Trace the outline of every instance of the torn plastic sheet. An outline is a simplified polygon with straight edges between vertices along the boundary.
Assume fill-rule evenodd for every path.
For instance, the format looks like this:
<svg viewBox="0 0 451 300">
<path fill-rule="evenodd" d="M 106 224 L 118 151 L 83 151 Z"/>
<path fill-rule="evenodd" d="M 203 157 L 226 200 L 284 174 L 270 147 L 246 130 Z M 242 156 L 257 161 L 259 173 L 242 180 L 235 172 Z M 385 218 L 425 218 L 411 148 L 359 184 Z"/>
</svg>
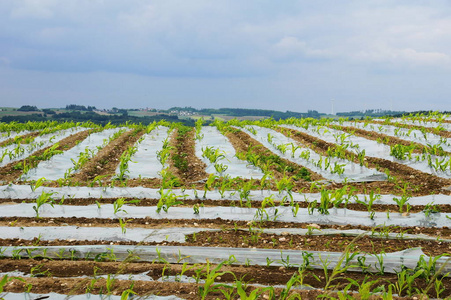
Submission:
<svg viewBox="0 0 451 300">
<path fill-rule="evenodd" d="M 44 227 L 0 227 L 0 238 L 5 239 L 13 239 L 32 240 L 36 238 L 43 241 L 64 240 L 84 241 L 82 240 L 94 241 L 137 242 L 178 242 L 183 243 L 187 235 L 204 231 L 220 231 L 216 229 L 181 227 L 173 227 L 157 229 L 137 228 L 127 228 L 123 234 L 121 227 L 90 227 L 68 226 L 46 226 Z"/>
<path fill-rule="evenodd" d="M 260 169 L 252 166 L 247 162 L 238 159 L 235 155 L 236 154 L 235 150 L 228 139 L 224 136 L 214 127 L 202 127 L 201 134 L 204 137 L 200 140 L 196 140 L 196 147 L 195 145 L 196 156 L 202 160 L 207 165 L 206 172 L 219 176 L 224 175 L 228 175 L 233 178 L 233 177 L 252 178 L 261 179 L 264 174 Z M 222 174 L 215 170 L 214 163 L 211 163 L 209 159 L 202 156 L 203 152 L 202 149 L 208 147 L 213 147 L 220 150 L 224 157 L 217 162 L 228 167 Z"/>
<path fill-rule="evenodd" d="M 451 170 L 445 171 L 436 170 L 428 165 L 428 161 L 419 159 L 417 162 L 417 158 L 422 156 L 418 154 L 412 154 L 412 159 L 401 160 L 394 158 L 391 154 L 390 146 L 368 139 L 347 133 L 343 131 L 321 126 L 310 126 L 308 130 L 303 128 L 289 125 L 282 125 L 281 127 L 291 128 L 323 140 L 330 143 L 339 144 L 338 137 L 345 133 L 347 139 L 344 139 L 344 144 L 353 146 L 346 149 L 357 154 L 360 151 L 365 150 L 365 156 L 374 157 L 384 159 L 390 159 L 395 162 L 406 165 L 417 170 L 444 178 L 449 179 L 451 178 Z M 436 159 L 450 159 L 446 157 L 431 156 L 433 161 Z M 356 145 L 360 146 L 356 150 L 355 145 Z"/>
<path fill-rule="evenodd" d="M 33 192 L 29 185 L 15 185 L 12 184 L 0 186 L 0 199 L 37 199 L 43 192 L 50 193 L 54 193 L 52 199 L 73 198 L 85 198 L 90 199 L 113 198 L 119 198 L 124 197 L 142 199 L 160 199 L 159 189 L 140 187 L 70 187 L 66 186 L 62 187 L 39 187 Z M 415 197 L 411 197 L 408 202 L 410 205 L 445 204 L 451 203 L 451 195 L 428 195 Z M 270 196 L 276 201 L 286 200 L 288 196 L 286 192 L 279 193 L 278 191 L 264 190 L 252 190 L 249 195 L 249 199 L 257 201 L 261 201 Z M 228 191 L 224 193 L 224 197 L 216 190 L 207 191 L 206 199 L 215 200 L 240 200 L 239 192 L 235 191 Z M 177 196 L 186 199 L 200 199 L 199 195 L 203 195 L 204 191 L 200 190 L 196 191 L 192 190 L 173 189 L 172 192 Z M 320 193 L 292 193 L 293 201 L 297 202 L 312 201 L 316 200 L 320 201 L 321 197 Z M 392 199 L 400 196 L 388 195 L 375 195 L 381 198 L 375 200 L 373 204 L 396 204 Z M 355 196 L 361 201 L 368 202 L 370 196 L 360 194 Z M 349 203 L 355 203 L 354 196 L 349 199 Z"/>
<path fill-rule="evenodd" d="M 339 263 L 343 267 L 348 259 L 348 265 L 359 265 L 358 259 L 363 260 L 368 272 L 376 272 L 395 273 L 400 271 L 403 266 L 414 270 L 422 256 L 427 261 L 432 259 L 424 254 L 421 248 L 413 248 L 397 252 L 376 254 L 358 253 L 354 255 L 350 253 L 318 251 L 286 250 L 274 249 L 246 248 L 210 247 L 172 246 L 138 246 L 116 245 L 82 245 L 78 246 L 54 246 L 46 247 L 40 246 L 22 247 L 2 247 L 3 257 L 34 257 L 44 256 L 50 258 L 92 259 L 100 254 L 114 254 L 116 261 L 122 261 L 132 256 L 135 261 L 181 263 L 187 262 L 191 264 L 210 262 L 218 264 L 222 262 L 227 261 L 234 265 L 241 265 L 245 264 L 267 266 L 269 261 L 273 266 L 303 266 L 308 261 L 310 268 L 323 269 L 323 262 L 327 262 L 327 269 L 332 269 Z M 447 258 L 437 258 L 436 265 L 436 271 L 443 266 L 442 275 L 451 272 L 451 264 Z M 353 267 L 348 271 L 361 271 L 361 267 Z"/>
<path fill-rule="evenodd" d="M 163 167 L 158 158 L 157 154 L 162 148 L 163 142 L 168 136 L 168 127 L 159 126 L 147 134 L 143 135 L 144 138 L 141 143 L 137 144 L 137 151 L 131 158 L 131 160 L 128 165 L 128 170 L 129 172 L 126 176 L 130 178 L 161 178 L 160 172 Z M 117 175 L 119 172 L 119 166 L 116 170 Z"/>
<path fill-rule="evenodd" d="M 380 172 L 366 168 L 350 161 L 331 157 L 329 157 L 330 166 L 325 170 L 321 167 L 317 167 L 317 162 L 325 160 L 325 157 L 306 147 L 294 140 L 274 130 L 263 127 L 250 126 L 256 130 L 256 135 L 253 135 L 247 128 L 240 128 L 245 132 L 254 137 L 272 152 L 284 158 L 297 164 L 302 165 L 321 175 L 325 178 L 337 182 L 341 182 L 345 180 L 356 181 L 382 181 L 386 180 L 386 175 Z M 288 147 L 285 154 L 273 145 L 288 145 L 292 144 L 297 146 L 301 145 L 301 148 L 295 149 L 293 154 L 292 148 Z M 335 165 L 341 165 L 344 169 L 344 174 L 332 173 Z M 303 158 L 300 156 L 303 151 L 309 151 L 309 159 Z M 268 140 L 269 134 L 272 138 L 272 144 Z"/>
<path fill-rule="evenodd" d="M 108 140 L 109 137 L 120 130 L 120 128 L 114 128 L 91 134 L 83 141 L 72 148 L 58 155 L 53 156 L 50 160 L 40 162 L 36 168 L 30 170 L 23 178 L 26 180 L 37 180 L 43 177 L 49 180 L 56 180 L 64 177 L 66 171 L 74 166 L 72 159 L 77 160 L 80 153 L 85 151 L 86 148 L 93 152 L 93 155 L 99 151 L 98 147 L 102 147 L 104 140 Z M 83 130 L 87 130 L 84 127 Z"/>
<path fill-rule="evenodd" d="M 53 293 L 42 294 L 28 293 L 18 293 L 4 292 L 0 293 L 0 297 L 7 299 L 16 299 L 31 300 L 40 299 L 61 300 L 65 300 L 69 299 L 74 300 L 87 300 L 85 299 L 94 300 L 122 300 L 121 296 L 111 295 L 101 295 L 89 294 L 75 295 L 73 294 L 69 295 Z M 131 295 L 128 299 L 138 299 L 161 300 L 174 300 L 183 299 L 176 296 L 158 296 L 154 295 L 144 296 L 135 296 Z"/>
<path fill-rule="evenodd" d="M 325 229 L 317 229 L 313 226 L 311 229 L 295 228 L 262 228 L 261 232 L 268 234 L 284 235 L 287 234 L 296 235 L 321 236 L 336 235 L 345 236 L 356 237 L 360 235 L 368 236 L 377 238 L 396 239 L 416 240 L 427 241 L 437 241 L 438 238 L 423 234 L 390 233 L 365 231 L 360 229 L 352 229 L 346 230 L 323 228 Z M 451 239 L 441 239 L 439 240 L 446 243 L 451 242 Z M 243 229 L 241 230 L 250 231 L 247 229 Z M 260 229 L 256 230 L 260 232 Z"/>
<path fill-rule="evenodd" d="M 210 220 L 219 218 L 224 220 L 241 221 L 278 221 L 282 222 L 350 225 L 356 226 L 360 225 L 374 227 L 379 225 L 404 227 L 408 226 L 431 227 L 439 227 L 451 226 L 451 213 L 436 213 L 426 216 L 423 212 L 410 214 L 405 216 L 399 213 L 375 212 L 372 220 L 368 212 L 345 209 L 331 208 L 328 214 L 320 214 L 315 210 L 313 214 L 309 214 L 308 208 L 299 208 L 295 217 L 292 207 L 281 206 L 268 208 L 263 210 L 253 208 L 231 207 L 199 207 L 199 214 L 194 214 L 193 209 L 189 207 L 171 207 L 168 212 L 156 213 L 156 206 L 139 207 L 125 205 L 121 207 L 121 211 L 114 213 L 114 206 L 110 204 L 103 204 L 100 209 L 95 205 L 79 206 L 59 205 L 51 206 L 47 204 L 41 207 L 39 213 L 41 217 L 55 218 L 59 217 L 66 218 L 97 218 L 101 219 L 112 218 L 131 218 L 174 219 Z M 20 203 L 18 204 L 4 204 L 0 213 L 0 217 L 36 217 L 33 203 Z"/>
<path fill-rule="evenodd" d="M 76 127 L 78 128 L 73 128 L 61 130 L 41 136 L 37 136 L 32 143 L 28 144 L 24 144 L 20 145 L 20 148 L 23 149 L 23 153 L 17 156 L 10 159 L 8 155 L 4 157 L 2 162 L 0 162 L 0 167 L 6 166 L 8 164 L 22 159 L 28 156 L 34 152 L 54 144 L 67 137 L 78 132 L 85 130 L 85 128 L 80 128 Z M 10 152 L 14 152 L 14 149 L 19 145 L 14 144 L 1 148 L 2 154 L 6 151 Z"/>
</svg>

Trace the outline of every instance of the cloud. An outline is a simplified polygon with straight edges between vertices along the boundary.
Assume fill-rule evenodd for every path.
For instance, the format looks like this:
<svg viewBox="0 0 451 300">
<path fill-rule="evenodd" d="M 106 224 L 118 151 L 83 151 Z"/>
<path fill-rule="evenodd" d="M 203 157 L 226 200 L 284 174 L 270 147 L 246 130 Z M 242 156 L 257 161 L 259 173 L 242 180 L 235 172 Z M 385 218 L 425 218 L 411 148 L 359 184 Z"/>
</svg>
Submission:
<svg viewBox="0 0 451 300">
<path fill-rule="evenodd" d="M 215 81 L 214 87 L 223 94 L 221 101 L 225 101 L 227 94 L 240 101 L 256 95 L 262 99 L 282 97 L 288 101 L 300 101 L 302 95 L 327 99 L 345 97 L 351 100 L 370 93 L 382 97 L 382 89 L 408 97 L 407 92 L 395 89 L 393 82 L 408 82 L 412 85 L 425 87 L 423 95 L 433 94 L 426 88 L 439 78 L 451 77 L 451 2 L 443 0 L 428 2 L 421 0 L 353 0 L 341 1 L 339 6 L 334 0 L 311 1 L 305 0 L 287 0 L 282 3 L 271 1 L 187 0 L 3 0 L 0 9 L 0 64 L 11 70 L 30 72 L 65 74 L 121 74 L 125 77 L 143 76 L 150 80 L 165 78 L 169 90 L 158 90 L 160 98 L 169 92 L 170 82 L 185 87 L 192 99 L 204 97 L 202 86 Z M 434 94 L 446 95 L 448 91 L 444 85 L 435 89 Z M 232 80 L 243 80 L 243 84 L 229 85 Z M 189 88 L 192 80 L 196 80 L 196 89 Z M 208 96 L 215 95 L 212 88 Z"/>
<path fill-rule="evenodd" d="M 451 58 L 448 54 L 437 52 L 426 52 L 418 51 L 414 49 L 410 48 L 400 49 L 385 47 L 379 47 L 378 49 L 374 49 L 369 51 L 364 51 L 357 53 L 356 57 L 364 61 L 394 64 L 401 64 L 413 66 L 438 66 L 442 67 L 445 66 L 449 66 L 451 62 Z"/>
<path fill-rule="evenodd" d="M 273 56 L 276 60 L 289 61 L 307 58 L 307 59 L 312 58 L 327 58 L 332 57 L 331 52 L 327 50 L 315 49 L 311 48 L 305 41 L 302 41 L 295 37 L 290 36 L 288 37 L 284 37 L 280 40 L 272 47 L 271 52 Z"/>
</svg>

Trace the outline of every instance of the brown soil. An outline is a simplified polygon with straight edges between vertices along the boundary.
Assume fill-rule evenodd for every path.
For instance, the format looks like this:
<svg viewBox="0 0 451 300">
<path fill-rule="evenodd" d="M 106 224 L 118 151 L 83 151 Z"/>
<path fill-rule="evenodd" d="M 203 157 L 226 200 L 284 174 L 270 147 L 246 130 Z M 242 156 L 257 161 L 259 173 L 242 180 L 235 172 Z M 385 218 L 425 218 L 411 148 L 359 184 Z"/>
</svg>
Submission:
<svg viewBox="0 0 451 300">
<path fill-rule="evenodd" d="M 100 150 L 89 162 L 85 164 L 79 172 L 71 176 L 73 180 L 78 181 L 87 182 L 92 180 L 98 176 L 106 176 L 103 178 L 107 179 L 111 178 L 114 174 L 120 162 L 120 158 L 122 154 L 130 145 L 134 145 L 135 143 L 145 132 L 144 130 L 135 129 L 124 133 Z"/>
<path fill-rule="evenodd" d="M 413 196 L 417 196 L 435 194 L 449 194 L 449 192 L 443 189 L 451 184 L 451 181 L 429 174 L 416 170 L 405 165 L 384 159 L 367 156 L 364 157 L 368 168 L 372 168 L 382 172 L 388 170 L 395 180 L 392 182 L 347 183 L 350 186 L 356 187 L 358 192 L 366 192 L 369 190 L 377 191 L 383 194 L 395 194 L 400 195 L 404 194 L 403 189 L 407 183 L 407 191 Z M 326 154 L 328 149 L 335 149 L 336 145 L 317 138 L 302 132 L 293 129 L 279 128 L 278 130 L 294 139 L 311 148 L 315 151 L 321 154 Z M 356 163 L 360 163 L 354 153 L 346 150 L 345 152 L 348 159 Z M 343 185 L 333 183 L 332 186 L 339 187 Z"/>
<path fill-rule="evenodd" d="M 390 125 L 402 128 L 413 129 L 415 129 L 435 134 L 447 138 L 451 138 L 451 132 L 440 130 L 436 128 L 420 126 L 421 125 L 414 125 L 404 124 L 397 122 L 390 122 L 373 120 L 372 119 L 371 123 L 379 124 Z"/>
<path fill-rule="evenodd" d="M 424 253 L 429 256 L 437 256 L 445 254 L 451 255 L 451 243 L 440 241 L 430 241 L 410 239 L 389 239 L 366 236 L 361 237 L 357 239 L 351 236 L 331 235 L 313 235 L 307 236 L 290 234 L 286 232 L 280 235 L 262 233 L 257 230 L 252 233 L 248 231 L 230 229 L 217 232 L 206 231 L 188 235 L 185 243 L 171 242 L 151 242 L 113 241 L 99 240 L 95 241 L 89 240 L 75 240 L 71 239 L 65 240 L 58 239 L 49 241 L 35 238 L 33 240 L 13 239 L 0 239 L 0 246 L 63 246 L 86 245 L 153 245 L 217 247 L 255 248 L 270 249 L 282 249 L 312 251 L 344 252 L 349 245 L 352 244 L 349 250 L 353 252 L 361 252 L 375 254 L 395 252 L 417 247 L 421 247 Z"/>
<path fill-rule="evenodd" d="M 171 166 L 170 171 L 178 177 L 186 187 L 194 183 L 208 179 L 208 174 L 205 172 L 206 166 L 195 154 L 195 133 L 194 128 L 182 136 L 178 131 L 173 134 L 171 140 L 171 145 L 175 148 L 172 152 L 169 160 Z M 176 154 L 179 158 L 174 158 Z"/>
<path fill-rule="evenodd" d="M 310 227 L 321 229 L 336 229 L 340 230 L 359 229 L 372 232 L 384 234 L 384 231 L 377 227 L 364 226 L 320 224 L 302 223 L 294 223 L 267 221 L 258 222 L 236 221 L 218 218 L 209 220 L 205 219 L 162 219 L 140 218 L 131 218 L 127 220 L 127 228 L 157 228 L 180 227 L 191 227 L 212 228 L 224 230 L 228 228 L 249 228 L 250 223 L 255 228 L 300 228 L 307 229 Z M 73 217 L 69 218 L 45 218 L 17 217 L 5 217 L 0 219 L 0 226 L 13 226 L 17 227 L 40 226 L 61 226 L 68 225 L 84 227 L 109 227 L 111 226 L 120 227 L 119 220 L 115 219 L 83 218 L 77 218 Z M 413 226 L 408 227 L 388 226 L 385 228 L 392 233 L 419 234 L 420 233 L 441 239 L 451 239 L 451 228 L 447 227 L 440 228 Z"/>
<path fill-rule="evenodd" d="M 79 261 L 55 261 L 26 259 L 22 260 L 3 259 L 0 268 L 0 272 L 8 272 L 16 270 L 36 276 L 31 278 L 23 278 L 26 282 L 16 280 L 5 284 L 5 291 L 12 292 L 23 292 L 29 282 L 32 287 L 31 292 L 38 293 L 58 292 L 64 294 L 84 294 L 91 283 L 95 283 L 92 293 L 99 293 L 102 286 L 104 295 L 106 293 L 105 278 L 98 281 L 92 281 L 92 277 L 83 279 L 69 277 L 76 276 L 91 276 L 111 274 L 135 274 L 146 273 L 155 280 L 165 276 L 176 276 L 184 272 L 185 276 L 193 277 L 197 276 L 196 272 L 200 274 L 199 279 L 205 278 L 206 264 L 186 265 L 184 270 L 182 264 L 134 263 Z M 217 271 L 222 273 L 214 281 L 218 283 L 232 283 L 237 279 L 245 283 L 271 285 L 285 285 L 294 274 L 299 275 L 297 268 L 268 266 L 264 267 L 258 266 L 238 266 L 222 265 Z M 203 284 L 171 282 L 147 281 L 134 281 L 133 290 L 140 296 L 152 294 L 165 295 L 175 295 L 187 299 L 199 299 L 199 287 Z M 297 293 L 304 299 L 315 299 L 319 294 L 323 294 L 324 290 L 317 290 L 325 287 L 327 280 L 324 272 L 320 270 L 306 270 L 301 272 L 302 284 L 313 287 L 313 290 L 292 290 L 290 294 Z M 364 280 L 361 273 L 348 272 L 340 274 L 331 281 L 330 290 L 343 289 L 349 282 L 345 277 L 355 280 L 360 283 Z M 383 275 L 365 274 L 366 282 L 377 281 L 373 287 L 396 282 L 396 275 L 390 274 Z M 132 282 L 128 280 L 115 280 L 112 290 L 113 294 L 118 295 L 131 286 Z M 445 290 L 440 296 L 445 297 L 450 295 L 451 278 L 442 278 Z M 212 292 L 206 299 L 215 299 L 224 296 L 218 292 Z M 425 281 L 416 281 L 413 286 L 422 289 L 426 288 Z M 280 293 L 282 289 L 276 289 L 276 295 Z M 215 269 L 217 265 L 212 265 L 209 270 Z M 330 270 L 327 274 L 328 279 L 332 274 Z M 354 294 L 355 299 L 360 299 L 358 295 Z M 369 299 L 381 299 L 376 296 Z M 430 296 L 437 296 L 431 291 Z"/>
<path fill-rule="evenodd" d="M 40 132 L 38 131 L 39 132 L 34 132 L 18 136 L 14 137 L 15 138 L 10 138 L 2 142 L 0 142 L 0 147 L 4 147 L 12 144 L 18 139 L 22 140 L 31 137 L 35 137 L 39 136 Z"/>
<path fill-rule="evenodd" d="M 228 206 L 262 208 L 262 201 L 253 200 L 249 201 L 230 200 L 226 199 L 222 200 L 200 199 L 184 199 L 182 204 L 176 205 L 178 206 L 191 207 L 195 205 L 203 206 L 207 207 Z M 60 204 L 82 206 L 89 205 L 93 205 L 97 203 L 104 204 L 113 204 L 118 198 L 104 198 L 100 199 L 78 198 L 70 198 L 65 200 Z M 133 201 L 128 205 L 140 206 L 144 207 L 149 206 L 156 206 L 160 199 L 145 199 L 125 198 L 126 201 Z M 392 204 L 387 205 L 383 204 L 372 204 L 372 211 L 381 212 L 385 212 L 387 211 L 395 213 L 399 211 L 399 206 Z M 367 207 L 365 205 L 357 203 L 350 203 L 346 204 L 342 203 L 336 208 L 345 208 L 356 211 L 367 211 Z M 0 199 L 0 204 L 25 203 L 36 203 L 35 199 Z M 434 212 L 451 213 L 451 205 L 441 204 L 434 206 Z M 416 213 L 424 211 L 427 207 L 424 205 L 412 205 L 408 213 Z M 300 208 L 308 208 L 308 202 L 296 202 Z M 289 202 L 282 203 L 278 201 L 275 201 L 275 205 L 289 206 Z M 333 209 L 332 204 L 328 208 Z"/>
<path fill-rule="evenodd" d="M 269 156 L 274 155 L 270 150 L 265 147 L 259 142 L 244 132 L 240 130 L 231 130 L 226 135 L 229 140 L 237 152 L 246 153 L 251 147 L 252 152 L 258 155 L 265 156 Z M 294 163 L 285 159 L 281 158 L 285 165 L 289 166 L 296 171 L 290 172 L 286 171 L 286 175 L 293 176 L 302 168 L 306 169 L 310 175 L 311 180 L 315 181 L 324 180 L 322 176 L 305 167 Z M 274 165 L 270 165 L 268 169 L 270 170 L 275 178 L 278 179 L 282 178 L 285 175 Z"/>
<path fill-rule="evenodd" d="M 18 161 L 12 162 L 5 166 L 0 168 L 0 177 L 3 181 L 8 182 L 13 181 L 18 178 L 23 174 L 23 170 L 18 169 L 14 169 L 14 166 L 23 164 L 24 163 L 29 164 L 31 163 L 37 166 L 37 165 L 42 159 L 37 158 L 40 156 L 48 149 L 54 145 L 52 145 L 43 149 L 36 151 L 26 158 L 22 160 Z M 90 130 L 87 130 L 71 135 L 65 138 L 58 142 L 58 146 L 56 150 L 66 151 L 72 148 L 80 142 L 84 140 L 92 131 Z"/>
<path fill-rule="evenodd" d="M 354 134 L 357 136 L 363 137 L 367 139 L 378 141 L 390 146 L 398 145 L 400 144 L 405 146 L 409 146 L 413 145 L 415 146 L 414 153 L 424 153 L 428 148 L 422 144 L 410 141 L 405 140 L 397 137 L 390 136 L 380 133 L 366 130 L 358 128 L 351 126 L 346 126 L 332 125 L 329 127 L 339 130 Z M 442 151 L 448 155 L 451 155 L 451 152 Z"/>
</svg>

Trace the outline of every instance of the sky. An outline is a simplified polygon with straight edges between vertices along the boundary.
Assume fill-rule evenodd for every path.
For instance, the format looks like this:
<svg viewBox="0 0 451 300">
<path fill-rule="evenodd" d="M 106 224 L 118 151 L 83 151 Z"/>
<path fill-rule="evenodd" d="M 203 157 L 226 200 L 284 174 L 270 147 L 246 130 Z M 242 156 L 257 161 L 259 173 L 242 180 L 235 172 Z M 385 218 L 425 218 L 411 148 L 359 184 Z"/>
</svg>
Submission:
<svg viewBox="0 0 451 300">
<path fill-rule="evenodd" d="M 365 0 L 314 0 L 245 0 L 0 0 L 0 106 L 36 105 L 40 108 L 63 107 L 68 104 L 90 105 L 99 108 L 142 108 L 146 107 L 166 109 L 175 106 L 202 108 L 232 107 L 299 111 L 315 110 L 331 114 L 333 98 L 334 112 L 373 109 L 413 111 L 418 110 L 451 110 L 451 0 Z"/>
</svg>

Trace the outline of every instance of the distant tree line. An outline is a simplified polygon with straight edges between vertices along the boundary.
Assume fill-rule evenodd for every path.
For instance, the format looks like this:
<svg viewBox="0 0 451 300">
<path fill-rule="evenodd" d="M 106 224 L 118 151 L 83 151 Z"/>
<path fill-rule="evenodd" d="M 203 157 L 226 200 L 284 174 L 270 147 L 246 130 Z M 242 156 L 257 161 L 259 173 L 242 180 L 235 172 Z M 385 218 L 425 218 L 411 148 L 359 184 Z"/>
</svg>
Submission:
<svg viewBox="0 0 451 300">
<path fill-rule="evenodd" d="M 406 113 L 403 111 L 397 111 L 381 110 L 377 110 L 369 109 L 371 110 L 358 111 L 344 112 L 340 112 L 336 113 L 337 116 L 346 117 L 363 117 L 367 116 L 371 117 L 375 117 L 392 116 Z"/>
<path fill-rule="evenodd" d="M 190 107 L 173 107 L 163 112 L 169 113 L 173 111 L 195 113 L 203 115 L 208 115 L 210 116 L 216 114 L 230 116 L 235 117 L 254 116 L 267 117 L 271 117 L 277 120 L 280 119 L 285 119 L 293 117 L 296 118 L 304 118 L 306 117 L 317 118 L 321 117 L 319 112 L 315 110 L 310 110 L 306 113 L 301 113 L 289 111 L 284 112 L 272 110 L 254 109 L 229 108 L 209 109 L 197 109 Z"/>
<path fill-rule="evenodd" d="M 71 110 L 88 111 L 92 111 L 96 109 L 96 107 L 94 106 L 87 106 L 81 105 L 69 104 L 71 105 L 66 105 L 66 110 Z"/>
<path fill-rule="evenodd" d="M 16 110 L 21 111 L 39 111 L 39 109 L 35 106 L 28 105 L 24 105 L 22 106 L 18 109 Z"/>
<path fill-rule="evenodd" d="M 194 126 L 194 120 L 180 120 L 177 116 L 161 114 L 162 115 L 139 117 L 119 115 L 101 115 L 94 112 L 87 111 L 87 112 L 74 111 L 50 115 L 47 117 L 40 114 L 36 114 L 17 116 L 3 116 L 0 121 L 8 123 L 13 121 L 23 123 L 30 121 L 38 121 L 57 120 L 62 122 L 67 121 L 81 122 L 88 121 L 92 121 L 93 123 L 105 125 L 109 122 L 113 124 L 123 124 L 127 122 L 137 124 L 149 124 L 155 121 L 166 120 L 170 122 L 181 122 L 188 126 Z"/>
</svg>

